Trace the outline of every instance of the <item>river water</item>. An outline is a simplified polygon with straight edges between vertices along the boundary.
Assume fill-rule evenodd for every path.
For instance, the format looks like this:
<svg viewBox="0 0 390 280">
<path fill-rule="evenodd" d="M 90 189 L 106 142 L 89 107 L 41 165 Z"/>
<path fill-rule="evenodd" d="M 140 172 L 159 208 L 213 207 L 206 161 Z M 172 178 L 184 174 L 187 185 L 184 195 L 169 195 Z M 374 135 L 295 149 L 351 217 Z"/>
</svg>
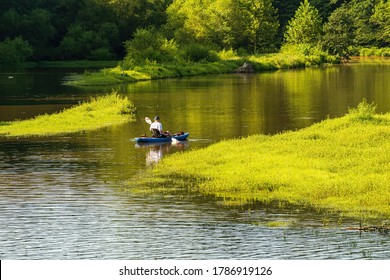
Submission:
<svg viewBox="0 0 390 280">
<path fill-rule="evenodd" d="M 0 139 L 0 259 L 291 259 L 389 259 L 390 236 L 377 233 L 360 233 L 346 228 L 352 226 L 357 227 L 359 222 L 303 209 L 278 209 L 260 206 L 249 210 L 222 208 L 211 199 L 191 194 L 166 195 L 162 194 L 145 195 L 132 192 L 131 186 L 124 186 L 123 182 L 146 170 L 163 156 L 185 150 L 199 149 L 218 141 L 257 133 L 274 134 L 282 131 L 302 128 L 326 118 L 342 116 L 364 98 L 377 104 L 377 112 L 390 112 L 390 64 L 388 60 L 376 61 L 367 60 L 342 66 L 270 72 L 252 75 L 221 75 L 143 82 L 119 86 L 114 89 L 133 100 L 138 110 L 139 121 L 96 131 L 51 137 L 19 139 Z M 55 112 L 96 95 L 111 91 L 111 87 L 78 89 L 61 85 L 64 80 L 81 69 L 0 69 L 0 121 L 29 118 L 38 114 Z M 151 118 L 160 115 L 165 128 L 174 131 L 190 131 L 190 139 L 185 145 L 152 147 L 136 145 L 132 139 L 147 131 L 147 124 L 141 120 L 146 116 Z"/>
</svg>

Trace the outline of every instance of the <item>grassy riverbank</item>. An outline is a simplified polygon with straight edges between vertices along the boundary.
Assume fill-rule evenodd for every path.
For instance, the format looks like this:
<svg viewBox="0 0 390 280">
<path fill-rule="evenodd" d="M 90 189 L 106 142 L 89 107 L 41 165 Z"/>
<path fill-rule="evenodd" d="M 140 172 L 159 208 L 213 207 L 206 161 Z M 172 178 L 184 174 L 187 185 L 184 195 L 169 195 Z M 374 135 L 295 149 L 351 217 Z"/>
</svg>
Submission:
<svg viewBox="0 0 390 280">
<path fill-rule="evenodd" d="M 89 130 L 93 130 L 112 125 L 121 124 L 130 121 L 134 119 L 133 113 L 135 110 L 133 103 L 126 98 L 121 98 L 116 92 L 105 96 L 95 98 L 88 102 L 85 102 L 56 114 L 46 115 L 41 115 L 29 120 L 6 122 L 0 122 L 0 137 L 33 136 L 45 136 L 49 135 L 70 133 Z"/>
<path fill-rule="evenodd" d="M 329 119 L 302 130 L 288 132 L 272 136 L 256 135 L 241 139 L 223 141 L 203 149 L 176 154 L 166 157 L 141 179 L 137 177 L 137 183 L 130 181 L 131 186 L 145 187 L 152 190 L 168 191 L 170 186 L 215 197 L 225 205 L 241 206 L 259 203 L 278 205 L 292 205 L 298 207 L 306 207 L 333 212 L 339 212 L 343 215 L 360 219 L 390 218 L 390 143 L 390 114 L 380 115 L 374 113 L 374 105 L 363 102 L 346 116 L 336 119 Z"/>
<path fill-rule="evenodd" d="M 215 54 L 213 61 L 190 62 L 182 60 L 169 63 L 164 63 L 146 62 L 141 65 L 134 65 L 130 67 L 119 66 L 111 68 L 106 68 L 96 72 L 87 71 L 82 75 L 74 76 L 74 78 L 66 82 L 67 85 L 82 86 L 111 85 L 130 82 L 158 79 L 211 74 L 219 74 L 232 73 L 246 61 L 253 65 L 253 69 L 257 72 L 273 70 L 332 64 L 339 62 L 333 57 L 319 52 L 308 55 L 304 55 L 302 50 L 288 50 L 280 53 L 252 56 L 239 57 L 234 51 L 225 51 Z"/>
</svg>

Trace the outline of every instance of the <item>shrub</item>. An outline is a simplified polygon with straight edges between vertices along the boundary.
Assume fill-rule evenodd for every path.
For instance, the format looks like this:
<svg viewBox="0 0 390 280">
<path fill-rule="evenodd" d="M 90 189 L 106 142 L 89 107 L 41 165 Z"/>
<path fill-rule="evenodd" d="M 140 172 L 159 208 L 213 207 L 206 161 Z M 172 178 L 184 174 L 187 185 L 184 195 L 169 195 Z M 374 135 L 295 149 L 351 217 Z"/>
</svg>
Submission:
<svg viewBox="0 0 390 280">
<path fill-rule="evenodd" d="M 219 59 L 224 60 L 236 60 L 240 59 L 240 58 L 237 53 L 237 51 L 231 49 L 227 50 L 223 49 L 222 51 L 218 52 L 218 55 Z"/>
<path fill-rule="evenodd" d="M 386 57 L 390 56 L 390 48 L 382 48 L 373 47 L 369 48 L 360 48 L 357 52 L 358 55 L 361 56 L 379 56 Z"/>
<path fill-rule="evenodd" d="M 6 38 L 4 41 L 0 42 L 0 64 L 16 64 L 24 62 L 33 54 L 33 50 L 28 41 L 23 40 L 22 37 L 17 37 L 14 39 Z"/>
<path fill-rule="evenodd" d="M 110 52 L 109 48 L 105 47 L 103 47 L 91 51 L 89 58 L 93 60 L 110 60 L 114 58 L 114 55 Z"/>
<path fill-rule="evenodd" d="M 366 99 L 365 100 L 364 98 L 362 102 L 358 104 L 357 108 L 349 108 L 349 114 L 355 117 L 359 120 L 363 121 L 367 120 L 371 120 L 373 119 L 376 112 L 376 106 L 373 101 L 373 103 L 369 104 Z"/>
<path fill-rule="evenodd" d="M 204 61 L 213 62 L 218 60 L 218 57 L 216 53 L 212 51 L 209 47 L 196 43 L 192 43 L 182 48 L 181 56 L 184 60 L 189 61 L 197 62 Z"/>
<path fill-rule="evenodd" d="M 130 40 L 125 43 L 127 54 L 124 60 L 124 67 L 128 66 L 128 68 L 136 64 L 143 63 L 146 61 L 160 62 L 158 63 L 169 61 L 176 60 L 175 56 L 178 48 L 176 43 L 173 39 L 169 40 L 154 28 L 144 28 L 142 29 L 137 29 L 132 40 Z"/>
<path fill-rule="evenodd" d="M 321 52 L 318 48 L 312 45 L 312 44 L 303 43 L 301 44 L 289 44 L 283 45 L 281 49 L 281 53 L 286 54 L 304 55 L 307 56 L 317 54 L 320 52 Z"/>
</svg>

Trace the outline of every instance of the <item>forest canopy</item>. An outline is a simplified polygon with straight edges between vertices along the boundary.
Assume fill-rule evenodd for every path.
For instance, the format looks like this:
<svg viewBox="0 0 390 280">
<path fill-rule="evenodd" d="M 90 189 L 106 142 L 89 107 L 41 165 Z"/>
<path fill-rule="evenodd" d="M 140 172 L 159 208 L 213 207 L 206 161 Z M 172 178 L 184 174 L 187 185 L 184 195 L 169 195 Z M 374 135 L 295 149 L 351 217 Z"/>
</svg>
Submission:
<svg viewBox="0 0 390 280">
<path fill-rule="evenodd" d="M 284 46 L 304 43 L 325 50 L 331 54 L 347 57 L 358 47 L 388 47 L 390 40 L 390 0 L 293 0 L 289 1 L 275 0 L 38 0 L 34 1 L 14 0 L 2 0 L 0 4 L 0 63 L 17 63 L 27 60 L 33 61 L 46 60 L 120 60 L 126 57 L 134 62 L 145 59 L 158 61 L 179 55 L 201 59 L 209 54 L 208 50 L 218 51 L 231 49 L 242 53 L 253 54 L 276 52 Z"/>
</svg>

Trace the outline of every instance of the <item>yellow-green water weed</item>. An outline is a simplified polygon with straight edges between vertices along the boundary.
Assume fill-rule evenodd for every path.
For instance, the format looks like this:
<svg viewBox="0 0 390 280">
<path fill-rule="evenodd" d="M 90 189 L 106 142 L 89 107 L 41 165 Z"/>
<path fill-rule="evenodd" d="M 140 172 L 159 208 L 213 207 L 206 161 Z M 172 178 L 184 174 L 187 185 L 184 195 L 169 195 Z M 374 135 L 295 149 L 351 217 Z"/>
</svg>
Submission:
<svg viewBox="0 0 390 280">
<path fill-rule="evenodd" d="M 69 109 L 66 109 L 59 113 L 53 114 L 40 115 L 32 119 L 19 121 L 6 122 L 2 122 L 0 126 L 0 136 L 10 137 L 21 136 L 42 136 L 58 134 L 70 133 L 89 130 L 95 130 L 107 126 L 121 124 L 135 119 L 134 116 L 135 108 L 133 103 L 126 98 L 122 98 L 115 91 L 114 93 L 92 99 L 91 101 L 82 103 Z"/>
<path fill-rule="evenodd" d="M 390 114 L 380 115 L 370 111 L 370 104 L 358 105 L 357 110 L 352 110 L 344 117 L 326 120 L 301 130 L 287 132 L 272 136 L 254 135 L 246 138 L 224 141 L 199 150 L 175 154 L 167 157 L 154 167 L 145 180 L 152 186 L 154 178 L 169 178 L 170 183 L 186 187 L 185 180 L 179 183 L 174 178 L 192 178 L 197 182 L 190 187 L 206 195 L 213 195 L 227 205 L 246 205 L 259 202 L 264 203 L 285 202 L 289 204 L 317 209 L 326 209 L 343 213 L 347 216 L 359 218 L 390 218 L 390 162 Z"/>
</svg>

